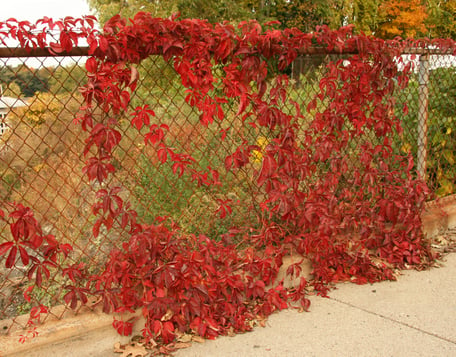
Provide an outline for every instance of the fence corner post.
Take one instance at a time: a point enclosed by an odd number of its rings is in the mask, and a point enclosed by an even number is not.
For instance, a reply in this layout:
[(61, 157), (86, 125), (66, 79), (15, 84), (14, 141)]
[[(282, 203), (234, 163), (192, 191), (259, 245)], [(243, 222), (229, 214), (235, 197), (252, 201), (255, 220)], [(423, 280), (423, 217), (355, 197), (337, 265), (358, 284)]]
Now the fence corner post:
[(418, 136), (417, 141), (418, 145), (417, 158), (417, 171), (418, 175), (421, 179), (426, 180), (426, 168), (427, 146), (428, 113), (429, 91), (429, 54), (420, 55), (418, 74), (419, 81), (418, 126)]

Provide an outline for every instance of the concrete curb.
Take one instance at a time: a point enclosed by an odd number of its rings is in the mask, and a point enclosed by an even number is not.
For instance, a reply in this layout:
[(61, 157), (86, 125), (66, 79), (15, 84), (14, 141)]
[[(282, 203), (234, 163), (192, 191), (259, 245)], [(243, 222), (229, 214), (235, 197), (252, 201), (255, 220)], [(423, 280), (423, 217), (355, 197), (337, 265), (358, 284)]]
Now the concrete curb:
[[(84, 335), (95, 334), (99, 329), (110, 331), (113, 341), (119, 341), (121, 336), (118, 335), (112, 326), (113, 317), (96, 310), (91, 311), (87, 309), (76, 314), (67, 309), (60, 320), (54, 316), (62, 316), (61, 311), (65, 309), (64, 305), (52, 309), (51, 317), (47, 318), (43, 324), (36, 326), (38, 334), (36, 337), (28, 339), (24, 344), (19, 342), (20, 336), (26, 334), (26, 330), (17, 328), (7, 336), (0, 336), (0, 357), (13, 356), (31, 356), (33, 352), (45, 347), (53, 345), (65, 340), (79, 338)], [(15, 320), (21, 325), (25, 325), (29, 315), (24, 315)], [(71, 348), (78, 348), (77, 345)]]
[(452, 195), (444, 198), (426, 203), (422, 216), (423, 228), (424, 233), (431, 237), (444, 232), (449, 229), (456, 228), (456, 195)]

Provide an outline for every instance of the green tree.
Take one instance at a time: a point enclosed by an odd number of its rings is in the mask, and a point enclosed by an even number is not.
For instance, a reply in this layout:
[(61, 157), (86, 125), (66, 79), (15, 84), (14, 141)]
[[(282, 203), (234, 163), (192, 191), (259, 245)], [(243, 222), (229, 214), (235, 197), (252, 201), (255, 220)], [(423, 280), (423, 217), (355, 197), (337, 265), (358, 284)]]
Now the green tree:
[(291, 28), (295, 27), (305, 32), (309, 32), (314, 30), (317, 25), (327, 25), (332, 27), (335, 20), (333, 16), (333, 1), (311, 0), (291, 0), (289, 1), (281, 1), (276, 8), (277, 20), (281, 22), (283, 28)]
[(456, 0), (429, 0), (427, 4), (429, 15), (427, 22), (427, 26), (429, 30), (429, 37), (436, 38), (451, 38), (456, 40)]
[(86, 81), (86, 71), (84, 67), (78, 64), (74, 64), (69, 66), (60, 66), (55, 69), (52, 76), (49, 80), (49, 84), (50, 92), (54, 94), (63, 94), (68, 93), (70, 94), (76, 92), (80, 86), (84, 85)]
[(281, 22), (283, 28), (296, 27), (304, 32), (310, 32), (315, 30), (316, 26), (322, 25), (326, 25), (333, 29), (350, 24), (354, 24), (357, 31), (371, 34), (376, 30), (378, 19), (378, 8), (381, 0), (281, 0), (275, 2), (275, 5), (271, 12), (277, 20)]
[(259, 14), (255, 12), (253, 6), (245, 1), (231, 0), (226, 0), (222, 1), (216, 0), (187, 0), (189, 1), (177, 0), (177, 7), (183, 18), (195, 18), (206, 19), (212, 23), (227, 21), (232, 22), (237, 22), (254, 18)]
[(0, 71), (0, 82), (7, 87), (11, 87), (13, 82), (20, 87), (20, 93), (15, 94), (17, 95), (21, 94), (27, 97), (31, 97), (37, 92), (47, 92), (49, 89), (49, 80), (53, 71), (45, 67), (38, 69), (29, 68), (26, 64), (15, 67), (5, 66)]
[(98, 18), (101, 23), (104, 23), (114, 15), (119, 14), (124, 17), (130, 18), (140, 11), (149, 12), (155, 17), (168, 17), (179, 9), (177, 8), (178, 0), (87, 0), (88, 3), (92, 10), (96, 11)]
[(20, 97), (21, 95), (21, 90), (19, 86), (16, 82), (11, 82), (3, 84), (2, 82), (2, 86), (3, 94), (1, 94), (5, 96), (16, 97)]
[(285, 0), (180, 0), (87, 0), (91, 8), (95, 10), (101, 23), (105, 23), (108, 19), (117, 14), (119, 14), (124, 17), (132, 17), (139, 11), (149, 12), (156, 17), (168, 17), (175, 13), (179, 12), (182, 18), (195, 18), (206, 19), (212, 23), (227, 21), (237, 23), (244, 20), (255, 19), (262, 23), (271, 20), (275, 19), (274, 15), (276, 11), (277, 4)]
[(353, 4), (353, 10), (352, 14), (351, 23), (355, 24), (355, 28), (357, 32), (362, 32), (368, 35), (373, 35), (378, 27), (379, 17), (379, 7), (383, 0), (356, 0)]

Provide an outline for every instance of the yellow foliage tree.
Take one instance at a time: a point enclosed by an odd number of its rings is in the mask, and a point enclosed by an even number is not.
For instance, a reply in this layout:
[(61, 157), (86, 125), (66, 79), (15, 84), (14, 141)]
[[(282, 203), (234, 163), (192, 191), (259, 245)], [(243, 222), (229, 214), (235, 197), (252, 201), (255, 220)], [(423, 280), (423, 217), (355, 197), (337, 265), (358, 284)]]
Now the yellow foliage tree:
[(425, 23), (428, 16), (427, 10), (420, 0), (387, 0), (380, 5), (379, 10), (380, 23), (377, 31), (376, 36), (383, 38), (389, 39), (397, 37), (408, 38), (412, 38), (426, 34), (427, 30)]
[(62, 96), (55, 96), (49, 93), (37, 93), (34, 97), (30, 98), (29, 101), (30, 105), (26, 107), (16, 109), (14, 112), (15, 116), (18, 120), (26, 119), (29, 123), (35, 126), (39, 126), (47, 120), (55, 120), (59, 113), (62, 109)]

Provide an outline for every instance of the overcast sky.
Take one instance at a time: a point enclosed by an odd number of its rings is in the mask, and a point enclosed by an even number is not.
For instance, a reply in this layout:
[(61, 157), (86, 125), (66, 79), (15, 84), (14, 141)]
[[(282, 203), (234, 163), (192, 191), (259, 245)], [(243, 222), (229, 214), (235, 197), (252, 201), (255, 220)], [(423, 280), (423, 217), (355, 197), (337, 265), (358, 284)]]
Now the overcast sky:
[(89, 7), (86, 0), (1, 0), (0, 11), (0, 20), (4, 21), (11, 17), (20, 20), (36, 21), (36, 20), (45, 16), (55, 19), (59, 19), (66, 16), (79, 17), (90, 14)]

